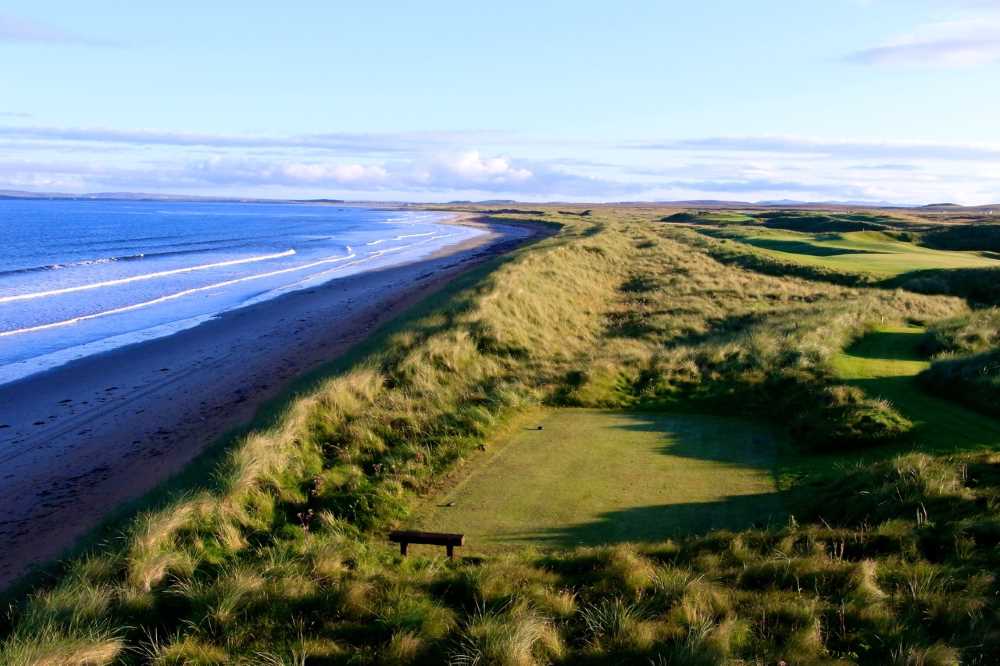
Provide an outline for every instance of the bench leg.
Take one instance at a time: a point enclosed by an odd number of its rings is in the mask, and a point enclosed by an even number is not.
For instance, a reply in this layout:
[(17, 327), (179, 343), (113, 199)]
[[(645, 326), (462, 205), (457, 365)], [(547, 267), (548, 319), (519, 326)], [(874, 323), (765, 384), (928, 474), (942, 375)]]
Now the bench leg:
[(454, 555), (454, 548), (451, 544), (446, 546), (447, 556), (449, 559), (453, 559)]
[(400, 545), (400, 550), (401, 556), (406, 556), (407, 554), (407, 550), (408, 544), (405, 542), (401, 542)]

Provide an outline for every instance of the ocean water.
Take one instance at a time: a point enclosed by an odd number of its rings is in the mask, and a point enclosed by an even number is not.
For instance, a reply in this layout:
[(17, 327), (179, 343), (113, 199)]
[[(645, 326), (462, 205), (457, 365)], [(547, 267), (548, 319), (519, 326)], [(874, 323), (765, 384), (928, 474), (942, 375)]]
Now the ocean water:
[(438, 213), (389, 211), (313, 204), (28, 200), (0, 200), (0, 385), (93, 353), (190, 328), (223, 312), (352, 274), (415, 260), (481, 233), (474, 229), (441, 223), (447, 216)]

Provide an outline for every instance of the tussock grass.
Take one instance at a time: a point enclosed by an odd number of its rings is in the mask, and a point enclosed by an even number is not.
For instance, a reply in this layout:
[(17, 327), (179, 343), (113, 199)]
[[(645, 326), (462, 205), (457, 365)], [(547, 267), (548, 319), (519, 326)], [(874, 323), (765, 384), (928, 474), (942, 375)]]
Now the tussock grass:
[(928, 354), (937, 355), (965, 355), (982, 353), (1000, 345), (1000, 308), (990, 308), (976, 311), (960, 317), (939, 322), (929, 328), (923, 347)]
[(562, 656), (563, 648), (561, 638), (551, 625), (536, 613), (524, 606), (516, 606), (500, 611), (490, 612), (482, 609), (471, 615), (458, 637), (456, 645), (449, 655), (449, 663), (458, 666), (487, 665), (506, 666), (534, 666), (538, 664), (549, 663), (552, 658)]
[(930, 391), (956, 397), (971, 407), (993, 416), (1000, 416), (1000, 309), (993, 308), (977, 311), (965, 316), (941, 322), (928, 330), (924, 346), (928, 352), (938, 354), (935, 362), (921, 377), (922, 384)]
[(35, 666), (102, 666), (110, 663), (122, 654), (125, 644), (117, 632), (97, 625), (73, 625), (68, 629), (63, 629), (51, 624), (25, 626), (0, 649), (0, 663), (11, 664), (31, 664)]
[(531, 664), (564, 663), (814, 663), (821, 660), (875, 663), (988, 663), (1000, 659), (995, 586), (1000, 469), (991, 455), (907, 457), (841, 473), (811, 489), (795, 520), (783, 527), (685, 536), (671, 541), (568, 550), (522, 551), (480, 561), (398, 556), (380, 534), (407, 517), (417, 501), (519, 411), (541, 404), (667, 409), (691, 407), (748, 415), (787, 414), (799, 448), (876, 446), (907, 429), (904, 416), (872, 394), (840, 388), (831, 361), (852, 339), (887, 323), (928, 322), (967, 314), (963, 301), (899, 291), (861, 289), (751, 271), (713, 256), (712, 239), (657, 222), (664, 210), (594, 208), (589, 216), (542, 211), (563, 225), (561, 233), (483, 271), (436, 306), (413, 318), (357, 365), (314, 386), (269, 425), (236, 441), (208, 488), (175, 498), (126, 526), (122, 539), (67, 567), (66, 574), (15, 606), (0, 651), (0, 664), (330, 663)]

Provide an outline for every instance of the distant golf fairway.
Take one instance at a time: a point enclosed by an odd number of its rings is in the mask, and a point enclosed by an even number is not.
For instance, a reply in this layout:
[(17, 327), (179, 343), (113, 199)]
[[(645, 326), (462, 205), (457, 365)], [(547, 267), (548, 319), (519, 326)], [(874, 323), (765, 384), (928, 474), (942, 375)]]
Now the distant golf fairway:
[(465, 469), (456, 485), (429, 500), (410, 525), (425, 530), (466, 533), (466, 552), (501, 549), (511, 545), (566, 546), (662, 539), (680, 534), (723, 528), (737, 529), (784, 520), (785, 513), (773, 476), (777, 445), (774, 432), (765, 426), (741, 420), (701, 415), (670, 415), (574, 409), (548, 410), (498, 443)]
[(728, 227), (723, 237), (750, 245), (775, 258), (850, 273), (865, 273), (882, 278), (891, 278), (908, 272), (921, 270), (1000, 267), (1000, 262), (975, 252), (943, 251), (896, 240), (882, 233), (870, 231), (835, 233), (810, 233), (742, 227)]
[(833, 359), (833, 369), (842, 380), (862, 388), (870, 395), (887, 399), (915, 424), (913, 435), (921, 451), (939, 451), (945, 453), (991, 449), (1000, 449), (1000, 422), (955, 402), (926, 392), (918, 384), (915, 377), (929, 366), (929, 361), (919, 350), (924, 329), (912, 326), (882, 327), (869, 333)]

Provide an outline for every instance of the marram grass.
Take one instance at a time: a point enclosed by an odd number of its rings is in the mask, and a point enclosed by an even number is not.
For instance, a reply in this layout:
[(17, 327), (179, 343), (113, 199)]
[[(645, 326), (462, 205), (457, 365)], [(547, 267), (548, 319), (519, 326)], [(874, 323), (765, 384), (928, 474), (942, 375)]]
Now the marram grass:
[(546, 213), (565, 225), (556, 236), (524, 249), (394, 334), (381, 349), (297, 399), (275, 423), (236, 442), (207, 489), (181, 496), (127, 525), (121, 539), (67, 565), (64, 575), (14, 606), (0, 653), (3, 664), (533, 664), (906, 663), (990, 663), (1000, 659), (995, 547), (1000, 531), (993, 513), (1000, 496), (1000, 462), (993, 453), (914, 455), (853, 469), (833, 469), (798, 499), (789, 522), (766, 529), (709, 532), (665, 540), (565, 550), (525, 549), (484, 559), (400, 558), (381, 536), (386, 528), (405, 520), (418, 500), (519, 411), (540, 404), (639, 409), (697, 409), (761, 417), (778, 412), (801, 453), (871, 447), (906, 436), (906, 415), (862, 390), (842, 390), (831, 361), (848, 343), (879, 326), (955, 318), (968, 312), (962, 300), (890, 290), (857, 289), (749, 270), (712, 259), (702, 236), (658, 222), (664, 211), (602, 208), (587, 217)]

